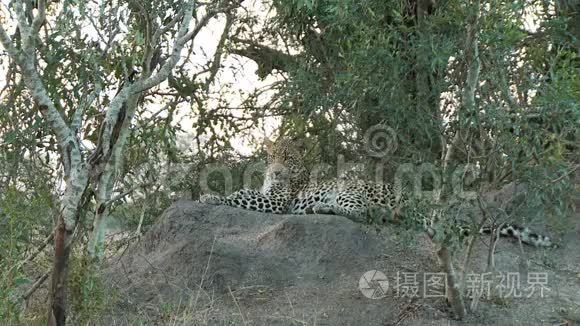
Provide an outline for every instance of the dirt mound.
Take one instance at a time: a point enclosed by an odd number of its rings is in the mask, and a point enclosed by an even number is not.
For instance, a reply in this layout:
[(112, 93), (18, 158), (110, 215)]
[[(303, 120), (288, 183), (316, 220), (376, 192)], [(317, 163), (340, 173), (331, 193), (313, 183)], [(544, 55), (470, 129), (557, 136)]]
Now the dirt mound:
[[(132, 324), (138, 320), (148, 324), (221, 325), (447, 325), (449, 316), (443, 296), (424, 296), (423, 278), (425, 274), (439, 271), (433, 255), (433, 246), (422, 233), (417, 233), (415, 246), (410, 246), (408, 240), (401, 241), (395, 236), (396, 226), (388, 226), (379, 233), (372, 229), (339, 216), (321, 215), (276, 215), (259, 213), (223, 206), (210, 206), (188, 201), (179, 201), (170, 207), (140, 241), (128, 249), (120, 259), (116, 257), (106, 272), (114, 288), (119, 302), (110, 317), (117, 324)], [(546, 321), (561, 319), (555, 309), (561, 303), (556, 299), (539, 301), (515, 300), (508, 304), (482, 300), (467, 324), (485, 324), (501, 311), (501, 317), (494, 317), (492, 324), (502, 322), (518, 324), (520, 311), (529, 319)], [(522, 270), (517, 258), (520, 248), (512, 243), (501, 243), (496, 256), (496, 265), (503, 270)], [(378, 299), (369, 298), (361, 277), (370, 270), (378, 270), (388, 277), (386, 282), (370, 282), (370, 289), (387, 289), (386, 295)], [(555, 272), (549, 275), (552, 287), (560, 285), (570, 289), (576, 275)], [(481, 271), (487, 248), (482, 242), (473, 251), (474, 263), (469, 267)], [(407, 284), (407, 291), (418, 290), (418, 296), (405, 295), (394, 288), (407, 275), (414, 275), (416, 282)], [(525, 251), (530, 259), (543, 254), (535, 249)], [(568, 268), (579, 265), (567, 261)], [(506, 309), (515, 311), (507, 315)]]

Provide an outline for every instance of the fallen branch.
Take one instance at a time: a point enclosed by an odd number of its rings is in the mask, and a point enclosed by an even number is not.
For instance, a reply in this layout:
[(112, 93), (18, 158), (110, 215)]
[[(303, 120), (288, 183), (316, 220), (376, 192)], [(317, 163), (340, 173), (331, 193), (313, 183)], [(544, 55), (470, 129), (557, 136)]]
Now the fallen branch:
[(50, 272), (51, 271), (49, 271), (44, 274), (32, 285), (30, 289), (23, 294), (20, 298), (20, 300), (25, 301), (27, 301), (32, 294), (48, 279)]
[(54, 229), (49, 236), (45, 239), (37, 249), (21, 262), (18, 264), (22, 265), (33, 260), (37, 255), (43, 251), (46, 247), (54, 238)]
[(19, 262), (10, 269), (10, 271), (14, 270), (19, 268), (25, 264), (31, 261), (38, 256), (54, 238), (54, 230), (53, 230), (50, 235), (46, 238), (36, 250), (23, 260)]

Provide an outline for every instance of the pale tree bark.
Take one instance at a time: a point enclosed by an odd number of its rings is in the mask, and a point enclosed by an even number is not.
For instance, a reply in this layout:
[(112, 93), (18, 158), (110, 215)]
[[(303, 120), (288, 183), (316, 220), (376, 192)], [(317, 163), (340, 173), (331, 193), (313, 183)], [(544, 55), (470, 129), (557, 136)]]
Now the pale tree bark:
[[(39, 31), (45, 20), (46, 0), (38, 0), (38, 10), (30, 22), (24, 8), (23, 0), (14, 0), (13, 5), (21, 42), (13, 41), (4, 27), (0, 24), (0, 42), (10, 57), (17, 65), (24, 82), (46, 122), (52, 130), (59, 145), (60, 157), (63, 166), (65, 183), (64, 192), (60, 204), (60, 213), (56, 220), (56, 229), (54, 239), (55, 254), (47, 320), (48, 325), (64, 325), (66, 320), (66, 289), (71, 242), (80, 217), (80, 209), (87, 196), (87, 187), (92, 187), (95, 193), (97, 211), (94, 222), (94, 231), (90, 238), (89, 252), (97, 258), (101, 250), (104, 233), (103, 224), (108, 213), (113, 187), (123, 160), (123, 153), (130, 130), (130, 125), (140, 98), (145, 91), (165, 81), (181, 58), (180, 54), (185, 45), (196, 37), (200, 31), (213, 17), (229, 8), (208, 8), (207, 13), (193, 25), (194, 0), (190, 0), (182, 6), (181, 10), (169, 24), (157, 30), (149, 40), (150, 50), (155, 49), (163, 34), (179, 24), (169, 56), (154, 74), (155, 67), (145, 70), (143, 75), (135, 80), (126, 82), (111, 101), (101, 126), (97, 147), (89, 157), (84, 157), (77, 131), (81, 125), (84, 111), (98, 95), (100, 87), (76, 110), (71, 122), (67, 123), (56, 107), (47, 90), (40, 75), (36, 61), (36, 41), (39, 37)], [(153, 56), (149, 51), (144, 57), (148, 68)]]
[[(94, 167), (97, 209), (93, 223), (93, 231), (89, 239), (88, 252), (94, 258), (101, 259), (105, 233), (105, 223), (109, 212), (114, 185), (116, 179), (123, 161), (123, 152), (127, 138), (130, 132), (129, 127), (138, 105), (140, 94), (146, 90), (156, 86), (168, 78), (172, 70), (177, 64), (180, 58), (180, 52), (186, 44), (197, 36), (203, 27), (207, 25), (209, 21), (219, 13), (230, 9), (226, 7), (209, 10), (195, 25), (190, 31), (189, 26), (192, 19), (191, 13), (193, 5), (191, 1), (178, 17), (183, 16), (183, 20), (175, 38), (172, 50), (170, 55), (161, 66), (156, 74), (152, 74), (153, 52), (165, 28), (158, 29), (147, 41), (149, 45), (145, 54), (142, 66), (146, 67), (143, 76), (134, 82), (127, 84), (121, 89), (111, 105), (116, 110), (108, 110), (97, 148), (90, 159), (99, 161)], [(169, 24), (174, 25), (178, 20), (172, 20)], [(106, 157), (105, 161), (102, 157)]]
[(24, 14), (22, 1), (15, 1), (14, 6), (21, 38), (21, 49), (17, 49), (4, 28), (0, 25), (0, 41), (10, 56), (17, 64), (25, 84), (34, 99), (47, 123), (52, 129), (58, 142), (61, 153), (61, 160), (64, 168), (65, 184), (64, 194), (60, 204), (60, 213), (57, 217), (54, 244), (55, 257), (53, 264), (51, 295), (49, 299), (49, 313), (47, 319), (49, 325), (64, 325), (66, 313), (66, 283), (68, 270), (67, 265), (70, 249), (70, 244), (79, 214), (79, 208), (82, 196), (87, 186), (88, 180), (88, 167), (82, 156), (79, 139), (74, 134), (56, 108), (45, 87), (36, 68), (34, 41), (45, 18), (45, 1), (40, 0), (38, 5), (39, 10), (31, 25), (29, 24)]

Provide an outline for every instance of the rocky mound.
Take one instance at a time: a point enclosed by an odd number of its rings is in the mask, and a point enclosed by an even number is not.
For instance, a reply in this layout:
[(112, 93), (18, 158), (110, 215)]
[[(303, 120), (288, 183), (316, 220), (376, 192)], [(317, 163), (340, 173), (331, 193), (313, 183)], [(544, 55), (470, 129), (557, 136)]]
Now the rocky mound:
[[(433, 245), (419, 232), (413, 246), (394, 235), (396, 226), (387, 226), (381, 233), (340, 216), (320, 215), (279, 215), (265, 214), (222, 206), (209, 206), (190, 201), (179, 201), (166, 210), (156, 223), (139, 242), (130, 247), (121, 258), (115, 258), (106, 272), (115, 290), (119, 303), (110, 318), (117, 324), (132, 324), (137, 320), (148, 324), (221, 325), (447, 325), (449, 316), (443, 296), (429, 297), (423, 295), (423, 273), (439, 272), (433, 253)], [(504, 322), (519, 320), (519, 310), (535, 320), (542, 320), (543, 311), (554, 311), (545, 300), (534, 305), (529, 301), (514, 302), (510, 308), (482, 302), (471, 322), (486, 324), (489, 315), (501, 310)], [(498, 268), (521, 269), (515, 258), (521, 248), (511, 243), (498, 245), (500, 253), (495, 255)], [(405, 275), (417, 275), (417, 283), (407, 284), (410, 292), (417, 286), (418, 297), (395, 292), (394, 286)], [(375, 269), (386, 275), (388, 282), (360, 283), (364, 273)], [(486, 245), (482, 245), (474, 250), (475, 261), (485, 262)], [(387, 293), (373, 292), (378, 298), (368, 298), (369, 292), (361, 291), (368, 285), (373, 289), (386, 289)], [(504, 311), (514, 309), (509, 318)]]

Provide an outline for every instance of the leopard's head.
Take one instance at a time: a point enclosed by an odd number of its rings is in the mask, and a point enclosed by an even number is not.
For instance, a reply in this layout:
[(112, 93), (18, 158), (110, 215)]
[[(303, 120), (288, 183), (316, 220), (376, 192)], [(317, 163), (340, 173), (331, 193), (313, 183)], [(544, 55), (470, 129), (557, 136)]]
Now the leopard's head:
[(309, 175), (304, 163), (305, 146), (303, 141), (287, 137), (283, 137), (274, 142), (268, 139), (264, 141), (265, 148), (268, 155), (268, 164), (264, 182), (263, 191), (270, 191), (276, 188), (285, 188), (292, 192), (296, 192), (301, 187), (307, 183)]

